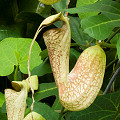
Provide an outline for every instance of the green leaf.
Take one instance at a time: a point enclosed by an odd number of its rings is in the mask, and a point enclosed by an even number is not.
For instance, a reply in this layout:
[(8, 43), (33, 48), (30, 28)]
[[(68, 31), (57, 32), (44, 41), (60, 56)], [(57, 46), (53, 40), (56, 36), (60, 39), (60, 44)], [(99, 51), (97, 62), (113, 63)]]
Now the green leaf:
[[(32, 0), (27, 1), (29, 0), (22, 0), (18, 1), (19, 3), (19, 8), (20, 14), (26, 12), (24, 13), (29, 13), (30, 12), (35, 14), (35, 13), (39, 14), (39, 15), (44, 17), (44, 18), (48, 17), (51, 13), (50, 13), (52, 8), (53, 7), (49, 5), (45, 5), (37, 0), (36, 1)], [(33, 18), (35, 17), (32, 17), (29, 19)], [(38, 20), (36, 19), (36, 21), (40, 21)]]
[(47, 49), (44, 49), (40, 54), (40, 55), (43, 61), (47, 56), (48, 58), (48, 53)]
[(117, 48), (117, 52), (119, 60), (120, 60), (120, 38), (119, 38), (116, 46)]
[(6, 106), (6, 102), (4, 102), (1, 108), (1, 113), (7, 113)]
[(63, 107), (61, 103), (60, 104), (59, 96), (57, 96), (52, 106), (52, 108), (56, 111), (60, 111), (62, 108)]
[[(119, 40), (120, 36), (120, 33), (117, 33), (110, 41), (110, 43), (116, 45), (118, 40)], [(113, 31), (112, 34), (114, 33)]]
[[(21, 72), (26, 74), (28, 73), (27, 71), (27, 67), (28, 55), (30, 47), (32, 40), (33, 39), (25, 38), (7, 38), (3, 40), (0, 43), (0, 76), (5, 76), (11, 74), (14, 70), (14, 66), (20, 65), (19, 66)], [(33, 68), (39, 65), (42, 61), (40, 56), (39, 55), (41, 51), (41, 50), (38, 44), (37, 43), (36, 41), (34, 45), (33, 45), (30, 61), (30, 70), (31, 72)]]
[[(67, 9), (67, 6), (68, 0), (61, 0), (60, 2), (53, 4), (53, 8), (57, 10), (59, 12), (60, 12), (64, 9)], [(65, 13), (66, 12), (62, 13), (65, 14)]]
[(5, 98), (3, 93), (0, 92), (0, 106), (1, 108), (4, 102), (5, 102)]
[(39, 103), (37, 101), (34, 105), (34, 109), (33, 110), (38, 113), (42, 115), (46, 120), (57, 120), (59, 116), (59, 114), (54, 111), (54, 110), (47, 105), (43, 103)]
[(85, 33), (90, 34), (88, 35), (98, 40), (103, 40), (107, 38), (110, 34), (114, 27), (116, 27), (120, 26), (120, 16), (111, 14), (101, 14), (101, 15), (89, 17), (86, 18), (81, 21), (82, 28), (83, 28)]
[(7, 120), (7, 116), (6, 113), (2, 113), (1, 111), (1, 107), (0, 109), (0, 120)]
[(76, 58), (77, 60), (79, 58), (80, 54), (80, 52), (79, 52), (73, 48), (70, 49), (70, 54), (73, 54)]
[[(34, 105), (33, 111), (34, 111), (40, 114), (47, 120), (58, 120), (59, 114), (57, 113), (51, 108), (47, 105), (43, 103), (39, 102), (35, 102)], [(30, 107), (32, 103), (32, 99), (30, 97), (29, 99), (28, 97), (27, 102), (28, 107)], [(63, 120), (63, 119), (62, 118), (62, 120)]]
[(43, 16), (42, 18), (39, 14), (32, 12), (20, 12), (16, 17), (16, 22), (20, 22), (18, 23), (22, 22), (28, 25), (26, 26), (27, 30), (25, 29), (24, 29), (26, 33), (26, 37), (27, 36), (31, 38), (33, 38), (35, 34), (36, 30), (41, 22), (43, 21)]
[(69, 18), (71, 30), (71, 36), (74, 41), (79, 44), (82, 44), (87, 45), (90, 40), (91, 42), (91, 37), (90, 37), (82, 31), (81, 24), (80, 26), (80, 21), (79, 17), (76, 17), (68, 16)]
[(97, 11), (98, 12), (102, 12), (106, 13), (119, 15), (120, 13), (120, 9), (119, 11), (120, 7), (119, 9), (120, 5), (118, 2), (117, 2), (110, 0), (103, 0), (101, 1), (96, 2), (93, 4), (87, 5), (79, 7), (79, 6), (75, 8), (70, 8), (65, 11), (67, 11), (72, 14), (78, 13), (91, 12)]
[(106, 39), (110, 34), (114, 27), (120, 26), (120, 4), (117, 2), (110, 0), (102, 0), (104, 1), (99, 1), (91, 5), (85, 6), (80, 7), (71, 9), (69, 10), (70, 9), (66, 10), (71, 13), (78, 13), (89, 12), (93, 11), (102, 12), (102, 14), (96, 16), (88, 17), (84, 19), (83, 18), (81, 22), (82, 28), (83, 28), (85, 33), (90, 34), (88, 35), (96, 39), (101, 40)]
[(58, 91), (57, 87), (55, 83), (42, 83), (40, 84), (39, 85), (39, 89), (38, 90), (34, 95), (35, 100), (38, 101), (45, 98), (53, 95), (58, 96)]
[(33, 75), (42, 76), (48, 73), (52, 73), (51, 67), (48, 59), (49, 58), (45, 59), (43, 63), (42, 63), (38, 66), (33, 69), (31, 73)]
[(55, 83), (41, 83), (39, 86), (39, 87), (38, 91), (34, 94), (35, 101), (39, 101), (50, 96), (56, 96), (55, 102), (53, 104), (52, 108), (55, 110), (61, 110), (62, 106), (59, 100), (58, 91), (58, 89)]
[(0, 28), (0, 41), (8, 37), (22, 37), (24, 34), (25, 30), (25, 26), (22, 26), (24, 25), (19, 23), (19, 26), (18, 24), (8, 25), (1, 25)]
[[(91, 4), (92, 4), (98, 1), (99, 0), (87, 0), (85, 1), (81, 0), (77, 0), (76, 8), (77, 7), (85, 6)], [(89, 12), (80, 13), (78, 14), (81, 19), (82, 19), (86, 17), (96, 15), (98, 13), (96, 11), (92, 12), (87, 11)]]
[(120, 91), (117, 91), (117, 92), (101, 96), (97, 97), (93, 104), (88, 108), (84, 110), (77, 112), (73, 112), (69, 113), (69, 118), (67, 115), (67, 120), (81, 120), (79, 119), (84, 120), (116, 120), (117, 117), (120, 116), (119, 110), (120, 108), (119, 106), (120, 102)]

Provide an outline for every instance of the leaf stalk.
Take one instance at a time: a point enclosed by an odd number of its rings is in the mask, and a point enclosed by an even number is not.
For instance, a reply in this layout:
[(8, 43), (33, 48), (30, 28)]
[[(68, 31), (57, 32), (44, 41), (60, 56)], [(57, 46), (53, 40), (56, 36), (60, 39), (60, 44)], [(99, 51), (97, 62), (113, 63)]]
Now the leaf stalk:
[(14, 82), (15, 81), (19, 80), (17, 79), (18, 75), (18, 70), (19, 66), (17, 66), (19, 65), (15, 66), (14, 78)]

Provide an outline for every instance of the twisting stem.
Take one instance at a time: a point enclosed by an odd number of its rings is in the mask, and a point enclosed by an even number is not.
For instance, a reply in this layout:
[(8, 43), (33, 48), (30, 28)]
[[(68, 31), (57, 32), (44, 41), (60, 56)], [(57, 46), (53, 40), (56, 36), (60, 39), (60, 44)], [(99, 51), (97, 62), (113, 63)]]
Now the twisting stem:
[(67, 10), (70, 2), (70, 1), (71, 0), (68, 0), (67, 6)]
[(120, 66), (119, 66), (116, 71), (115, 71), (113, 75), (106, 88), (103, 94), (104, 95), (107, 93), (115, 79), (117, 74), (118, 74), (119, 70), (120, 70)]
[(61, 119), (63, 115), (64, 109), (66, 108), (62, 107), (58, 120), (62, 120)]
[[(34, 43), (34, 42), (36, 39), (38, 35), (41, 30), (40, 26), (39, 26), (37, 31), (32, 41), (29, 52), (28, 61), (27, 65), (28, 71), (28, 78), (31, 89), (32, 93), (32, 99), (33, 101), (31, 107), (31, 113), (33, 111), (34, 103), (35, 102), (34, 97), (34, 89), (32, 87), (30, 79), (31, 74), (30, 71), (30, 58), (32, 47)], [(33, 115), (32, 116), (32, 120), (34, 120)]]
[(120, 28), (118, 28), (107, 40), (106, 42), (109, 43), (107, 42), (111, 42), (110, 41), (120, 30)]
[[(71, 0), (68, 0), (67, 6), (67, 10), (68, 8), (70, 1)], [(68, 12), (66, 12), (66, 18), (68, 16)]]

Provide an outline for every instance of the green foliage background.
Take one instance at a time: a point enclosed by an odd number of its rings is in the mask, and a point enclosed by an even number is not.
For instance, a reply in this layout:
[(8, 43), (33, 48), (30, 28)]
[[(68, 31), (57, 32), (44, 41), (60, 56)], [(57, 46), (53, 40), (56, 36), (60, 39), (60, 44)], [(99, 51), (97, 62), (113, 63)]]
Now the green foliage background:
[[(67, 11), (68, 14), (71, 30), (72, 40), (70, 52), (70, 70), (73, 68), (79, 56), (83, 50), (89, 46), (95, 45), (97, 41), (101, 41), (101, 45), (105, 51), (107, 58), (107, 62), (103, 85), (100, 92), (102, 94), (105, 90), (105, 89), (113, 75), (120, 66), (120, 28), (120, 0), (71, 0), (69, 6), (67, 6), (69, 0), (62, 0), (59, 2), (52, 5), (45, 5), (41, 3), (37, 0), (1, 0), (0, 3), (0, 66), (0, 120), (7, 120), (4, 95), (4, 90), (7, 88), (11, 88), (11, 80), (22, 80), (27, 78), (27, 63), (23, 64), (21, 69), (20, 66), (21, 63), (18, 59), (22, 60), (22, 56), (24, 58), (23, 61), (27, 61), (26, 53), (28, 53), (32, 37), (33, 38), (36, 31), (41, 22), (47, 17), (62, 11), (65, 16)], [(39, 87), (38, 91), (35, 91), (35, 103), (34, 110), (43, 116), (47, 120), (57, 120), (62, 107), (59, 100), (58, 91), (53, 77), (51, 68), (46, 48), (42, 36), (45, 31), (51, 28), (61, 27), (61, 22), (57, 22), (50, 26), (46, 28), (40, 32), (36, 40), (35, 46), (33, 49), (33, 58), (31, 62), (31, 75), (39, 75)], [(62, 120), (120, 120), (120, 71), (116, 74), (114, 83), (110, 86), (109, 93), (105, 95), (98, 96), (92, 105), (88, 108), (84, 110), (76, 112), (69, 111), (65, 110), (63, 114)], [(25, 115), (26, 115), (30, 112), (31, 98), (31, 93), (26, 101), (28, 106)], [(13, 40), (13, 45), (10, 44), (8, 40)], [(15, 79), (15, 73), (18, 76)], [(14, 61), (12, 64), (10, 60)], [(25, 47), (21, 47), (23, 44)], [(6, 40), (6, 43), (3, 42)], [(21, 55), (21, 59), (19, 58)], [(16, 47), (17, 45), (18, 49)]]

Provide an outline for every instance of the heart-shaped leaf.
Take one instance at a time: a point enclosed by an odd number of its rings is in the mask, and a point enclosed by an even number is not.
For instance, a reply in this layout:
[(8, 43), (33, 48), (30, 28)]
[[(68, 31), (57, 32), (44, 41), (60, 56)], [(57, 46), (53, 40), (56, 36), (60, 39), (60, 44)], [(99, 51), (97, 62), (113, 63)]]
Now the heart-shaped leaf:
[[(27, 68), (27, 63), (29, 50), (32, 39), (26, 38), (7, 38), (3, 40), (0, 43), (0, 76), (5, 76), (11, 74), (14, 70), (14, 66), (19, 66), (20, 71), (26, 74), (28, 73)], [(41, 51), (41, 50), (38, 44), (37, 43), (36, 41), (34, 45), (33, 45), (31, 57), (30, 62), (30, 70), (32, 71), (33, 68), (39, 65), (42, 61), (40, 56), (39, 55)]]

